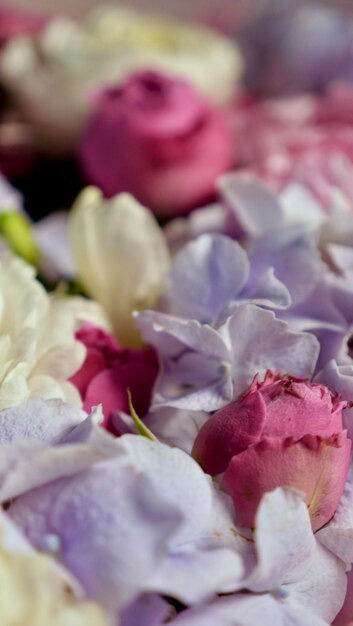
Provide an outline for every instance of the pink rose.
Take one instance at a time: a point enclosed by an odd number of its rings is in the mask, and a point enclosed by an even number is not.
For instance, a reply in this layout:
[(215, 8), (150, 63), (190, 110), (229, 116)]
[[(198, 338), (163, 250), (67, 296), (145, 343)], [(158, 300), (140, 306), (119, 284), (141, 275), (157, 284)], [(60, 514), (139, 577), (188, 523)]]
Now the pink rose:
[(193, 455), (205, 471), (213, 476), (224, 472), (223, 483), (231, 496), (236, 510), (238, 525), (253, 527), (256, 510), (263, 494), (280, 486), (289, 486), (300, 489), (304, 494), (315, 532), (333, 516), (343, 491), (349, 464), (351, 443), (342, 427), (342, 409), (347, 405), (322, 384), (311, 384), (303, 379), (279, 375), (268, 371), (263, 382), (258, 382), (257, 377), (242, 397), (216, 412), (202, 427), (194, 444)]
[(276, 191), (282, 191), (291, 183), (298, 183), (308, 189), (318, 201), (324, 214), (330, 214), (333, 206), (333, 195), (336, 189), (340, 190), (351, 205), (353, 201), (353, 194), (351, 182), (353, 173), (353, 130), (352, 125), (353, 87), (336, 85), (323, 96), (306, 95), (255, 102), (245, 100), (236, 102), (234, 109), (234, 122), (238, 148), (238, 163), (241, 175), (259, 177)]
[(106, 332), (87, 323), (76, 334), (76, 338), (86, 346), (87, 350), (85, 361), (79, 371), (70, 379), (80, 392), (85, 410), (89, 412), (94, 405), (102, 404), (104, 416), (103, 427), (115, 432), (111, 419), (113, 412), (120, 411), (129, 413), (127, 391), (130, 387), (135, 410), (140, 417), (145, 415), (149, 408), (152, 390), (158, 371), (156, 356), (152, 349), (136, 350), (121, 348), (115, 338)]
[(152, 72), (139, 72), (128, 78), (122, 86), (105, 89), (98, 98), (95, 111), (88, 123), (81, 141), (79, 158), (87, 181), (100, 187), (108, 197), (124, 191), (132, 193), (140, 202), (162, 216), (186, 212), (208, 200), (214, 192), (215, 179), (232, 166), (233, 142), (225, 112), (211, 105), (184, 80), (172, 78)]

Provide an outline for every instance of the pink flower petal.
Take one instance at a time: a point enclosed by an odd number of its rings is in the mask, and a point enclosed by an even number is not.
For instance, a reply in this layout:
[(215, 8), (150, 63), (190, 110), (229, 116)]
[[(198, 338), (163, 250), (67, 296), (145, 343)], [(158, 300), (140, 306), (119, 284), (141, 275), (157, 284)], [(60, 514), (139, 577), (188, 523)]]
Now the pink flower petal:
[(304, 492), (314, 531), (318, 530), (333, 516), (342, 494), (348, 470), (351, 446), (351, 442), (347, 437), (346, 431), (325, 439), (318, 436), (306, 435), (300, 440), (273, 438), (266, 438), (233, 458), (224, 474), (224, 484), (232, 497), (237, 516), (237, 523), (242, 526), (253, 526), (255, 514), (262, 495), (280, 486), (294, 487)]

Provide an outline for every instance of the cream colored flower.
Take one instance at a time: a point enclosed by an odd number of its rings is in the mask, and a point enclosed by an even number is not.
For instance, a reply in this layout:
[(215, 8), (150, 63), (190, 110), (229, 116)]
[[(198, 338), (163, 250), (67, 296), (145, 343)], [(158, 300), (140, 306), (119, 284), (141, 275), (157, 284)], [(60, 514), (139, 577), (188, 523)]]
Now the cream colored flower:
[[(49, 557), (36, 553), (26, 546), (25, 542), (21, 546), (16, 545), (15, 551), (6, 545), (9, 541), (4, 540), (4, 515), (2, 513), (0, 529), (1, 537), (0, 558), (0, 606), (1, 626), (108, 626), (109, 622), (102, 608), (93, 602), (81, 600), (75, 597), (68, 584), (70, 578), (52, 562)], [(10, 543), (21, 541), (19, 537), (15, 537), (16, 530), (11, 530), (12, 535)]]
[(76, 403), (81, 403), (76, 388), (67, 381), (81, 365), (84, 358), (84, 349), (81, 343), (76, 341), (74, 335), (79, 323), (79, 318), (85, 318), (86, 304), (60, 296), (49, 296), (41, 285), (35, 278), (35, 272), (32, 267), (13, 255), (8, 251), (0, 252), (0, 410), (21, 403), (31, 396), (40, 396), (44, 398), (58, 398)]
[(211, 100), (221, 104), (229, 101), (237, 88), (243, 67), (242, 57), (236, 44), (231, 40), (206, 28), (152, 15), (122, 7), (106, 7), (94, 10), (81, 25), (67, 18), (54, 18), (36, 40), (25, 36), (15, 38), (2, 53), (0, 71), (1, 78), (12, 91), (24, 108), (27, 116), (34, 124), (39, 142), (56, 151), (69, 149), (77, 138), (90, 108), (90, 96), (103, 86), (118, 83), (134, 70), (154, 69), (185, 78)]
[(138, 345), (140, 341), (132, 316), (133, 311), (153, 307), (158, 297), (165, 287), (167, 273), (169, 268), (169, 255), (162, 231), (150, 211), (141, 205), (129, 194), (120, 194), (109, 200), (104, 200), (101, 191), (94, 187), (87, 187), (78, 197), (71, 211), (69, 223), (69, 232), (73, 255), (76, 262), (79, 275), (88, 293), (104, 307), (116, 334), (123, 344), (130, 346)]

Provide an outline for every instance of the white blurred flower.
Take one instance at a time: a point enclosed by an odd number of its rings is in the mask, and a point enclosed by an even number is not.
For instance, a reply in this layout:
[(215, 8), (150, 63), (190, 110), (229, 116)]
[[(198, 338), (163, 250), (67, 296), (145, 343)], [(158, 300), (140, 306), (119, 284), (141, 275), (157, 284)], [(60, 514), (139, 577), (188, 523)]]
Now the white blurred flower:
[(120, 83), (131, 72), (143, 69), (154, 69), (185, 78), (211, 100), (221, 104), (229, 101), (237, 88), (244, 64), (238, 46), (233, 41), (206, 28), (152, 15), (122, 7), (104, 7), (91, 12), (81, 24), (62, 17), (53, 18), (36, 39), (24, 36), (16, 38), (8, 44), (2, 54), (0, 68), (0, 76), (24, 110), (27, 119), (34, 124), (39, 144), (56, 152), (72, 149), (91, 107), (92, 95), (103, 86)]
[(80, 402), (77, 392), (68, 380), (81, 365), (84, 358), (84, 350), (81, 343), (75, 341), (74, 335), (80, 316), (85, 317), (85, 305), (83, 299), (81, 304), (62, 297), (48, 295), (42, 286), (35, 278), (35, 270), (20, 259), (7, 252), (0, 252), (0, 410), (20, 403), (32, 396), (39, 396), (45, 398), (58, 398), (76, 403)]
[(48, 557), (35, 552), (2, 512), (0, 519), (0, 531), (1, 535), (0, 556), (0, 600), (1, 626), (39, 626), (82, 626), (108, 626), (108, 620), (102, 608), (93, 602), (79, 599), (74, 596), (70, 587), (71, 578)]
[(153, 307), (158, 297), (164, 289), (169, 266), (169, 255), (163, 234), (151, 212), (140, 204), (129, 194), (120, 194), (109, 200), (104, 199), (99, 189), (94, 187), (86, 187), (77, 198), (70, 215), (69, 230), (72, 250), (80, 278), (88, 293), (104, 307), (116, 334), (123, 344), (130, 346), (138, 345), (140, 342), (132, 315), (133, 310), (141, 310)]

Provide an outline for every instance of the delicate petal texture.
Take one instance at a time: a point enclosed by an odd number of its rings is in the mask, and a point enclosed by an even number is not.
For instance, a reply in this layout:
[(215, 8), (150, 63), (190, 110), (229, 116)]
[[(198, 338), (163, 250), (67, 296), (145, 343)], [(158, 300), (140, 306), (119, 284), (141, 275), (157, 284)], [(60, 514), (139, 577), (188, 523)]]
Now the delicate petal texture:
[(325, 547), (335, 554), (343, 561), (349, 564), (353, 564), (353, 467), (351, 466), (348, 474), (347, 479), (341, 499), (333, 519), (317, 533), (317, 537)]
[[(71, 589), (71, 579), (52, 560), (47, 557), (34, 552), (17, 533), (17, 542), (14, 546), (16, 530), (10, 528), (6, 517), (2, 513), (1, 518), (0, 583), (1, 622), (3, 626), (11, 626), (15, 624), (19, 626), (49, 626), (87, 626), (91, 624), (97, 626), (108, 626), (109, 622), (108, 617), (100, 606), (94, 603), (75, 598)], [(9, 542), (9, 531), (12, 537)]]
[(25, 438), (31, 438), (50, 443), (54, 443), (58, 441), (86, 418), (86, 414), (79, 409), (71, 405), (66, 404), (59, 400), (45, 400), (41, 398), (30, 398), (25, 402), (15, 407), (0, 411), (0, 443), (2, 444)]
[(174, 314), (188, 318), (194, 318), (203, 323), (212, 324), (223, 310), (237, 297), (249, 277), (249, 263), (245, 252), (238, 243), (221, 235), (203, 235), (183, 248), (174, 260), (171, 272), (171, 288), (169, 296), (171, 300), (171, 306)]
[(268, 368), (285, 373), (290, 373), (295, 376), (310, 377), (314, 369), (319, 350), (319, 345), (317, 340), (314, 336), (307, 333), (296, 333), (290, 330), (286, 324), (276, 319), (272, 312), (263, 310), (253, 305), (245, 305), (237, 310), (228, 321), (221, 331), (225, 339), (231, 342), (233, 351), (232, 361), (233, 369), (234, 398), (243, 392), (256, 373), (263, 378)]
[[(191, 458), (180, 450), (172, 449), (141, 437), (125, 435), (114, 443), (115, 453), (110, 451), (111, 458), (95, 464), (76, 474), (50, 482), (42, 474), (42, 485), (17, 498), (10, 511), (11, 516), (38, 548), (45, 549), (45, 537), (56, 535), (60, 559), (80, 580), (89, 594), (114, 611), (127, 606), (144, 591), (166, 592), (187, 602), (200, 602), (215, 592), (231, 585), (236, 589), (241, 587), (244, 570), (241, 558), (234, 546), (224, 546), (218, 541), (213, 514), (214, 500), (217, 496), (211, 481)], [(206, 575), (205, 564), (213, 573)], [(197, 584), (190, 583), (197, 573)]]
[[(320, 256), (312, 238), (300, 227), (291, 227), (269, 235), (253, 243), (249, 251), (250, 264), (258, 271), (269, 266), (273, 266), (276, 277), (287, 287), (290, 294), (292, 306), (296, 306), (305, 300), (312, 292), (321, 277), (324, 268)], [(305, 282), (302, 276), (306, 277)]]
[(119, 626), (159, 626), (174, 614), (175, 609), (159, 596), (154, 594), (143, 594), (122, 612)]
[(244, 391), (255, 375), (264, 376), (268, 368), (298, 375), (310, 376), (314, 369), (319, 349), (318, 341), (312, 334), (292, 332), (285, 323), (276, 319), (273, 313), (262, 309), (254, 305), (246, 304), (239, 307), (218, 331), (207, 325), (202, 325), (195, 320), (186, 320), (157, 312), (147, 311), (138, 316), (138, 325), (144, 339), (156, 349), (162, 359), (160, 375), (156, 384), (152, 408), (171, 406), (182, 409), (213, 411), (219, 408)]
[(265, 436), (286, 438), (291, 436), (297, 440), (307, 434), (318, 435), (325, 437), (338, 433), (342, 430), (342, 411), (347, 403), (342, 402), (323, 385), (310, 383), (304, 379), (282, 376), (268, 371), (263, 382), (259, 382), (256, 376), (249, 388), (241, 398), (227, 405), (212, 415), (202, 428), (194, 446), (193, 455), (208, 474), (215, 475), (225, 471), (232, 457), (258, 442)]
[(203, 325), (195, 320), (186, 320), (152, 311), (146, 311), (138, 316), (138, 324), (144, 339), (153, 346), (166, 352), (167, 356), (174, 357), (185, 350), (185, 346), (195, 352), (202, 352), (205, 356), (208, 352), (215, 360), (226, 359), (228, 355), (228, 350), (219, 334), (214, 329), (207, 325)]
[(47, 295), (40, 283), (35, 280), (33, 268), (9, 253), (3, 253), (0, 258), (0, 343), (1, 347), (0, 366), (0, 410), (21, 403), (31, 396), (40, 396), (44, 398), (58, 398), (80, 403), (75, 387), (66, 381), (80, 366), (84, 357), (84, 347), (75, 341), (74, 334), (81, 313), (84, 317), (84, 306), (80, 309), (79, 301), (73, 306), (69, 299)]
[(265, 426), (266, 414), (266, 406), (259, 392), (246, 395), (239, 400), (227, 405), (212, 415), (204, 425), (197, 438), (192, 452), (193, 456), (201, 465), (205, 472), (214, 476), (225, 471), (233, 456), (243, 451), (260, 440)]
[(174, 315), (196, 319), (205, 324), (209, 324), (214, 327), (219, 327), (240, 304), (248, 301), (261, 306), (277, 308), (287, 308), (292, 301), (287, 287), (276, 277), (270, 260), (263, 262), (261, 256), (259, 261), (254, 254), (251, 267), (246, 253), (238, 243), (220, 234), (204, 234), (185, 246), (173, 260), (170, 278), (171, 285), (166, 297), (167, 310)]
[(264, 438), (257, 444), (233, 457), (228, 466), (224, 476), (224, 482), (233, 499), (236, 511), (237, 524), (252, 527), (256, 510), (262, 495), (280, 485), (298, 488), (305, 493), (305, 500), (308, 506), (314, 531), (320, 528), (331, 519), (338, 505), (344, 486), (348, 470), (351, 446), (351, 441), (347, 439), (345, 432), (326, 439), (310, 435), (306, 435), (297, 442), (292, 439)]
[(251, 302), (260, 306), (283, 309), (287, 309), (291, 303), (291, 297), (286, 285), (277, 278), (274, 267), (268, 267), (254, 264), (251, 268), (249, 281), (241, 295), (242, 299)]
[(239, 594), (225, 598), (220, 598), (209, 604), (203, 606), (190, 609), (180, 614), (174, 622), (175, 626), (223, 626), (248, 626), (258, 624), (262, 626), (314, 626), (329, 626), (328, 623), (298, 603), (290, 600), (277, 599), (275, 594), (254, 595), (250, 594)]
[(186, 320), (151, 311), (147, 311), (138, 316), (137, 320), (138, 326), (145, 341), (152, 345), (163, 358), (160, 375), (156, 383), (152, 409), (168, 406), (181, 409), (198, 410), (214, 410), (232, 399), (232, 385), (229, 367), (230, 355), (228, 349), (219, 333), (208, 325), (202, 325), (195, 320)]
[(255, 520), (255, 535), (257, 556), (258, 560), (257, 567), (250, 576), (247, 586), (253, 591), (263, 592), (267, 589), (276, 588), (288, 579), (288, 581), (294, 582), (305, 562), (309, 559), (315, 545), (315, 539), (310, 526), (310, 519), (304, 502), (301, 493), (290, 489), (277, 488), (276, 490), (263, 496)]
[[(330, 623), (342, 605), (346, 590), (346, 579), (343, 563), (327, 550), (323, 548), (312, 533), (307, 509), (302, 500), (301, 494), (292, 490), (279, 488), (263, 497), (256, 519), (255, 538), (258, 560), (258, 564), (251, 574), (245, 586), (256, 592), (268, 590), (279, 601), (297, 603)], [(331, 585), (333, 579), (336, 585)]]
[(232, 174), (228, 174), (220, 178), (219, 187), (226, 204), (232, 208), (239, 223), (244, 232), (252, 238), (257, 238), (276, 231), (281, 225), (283, 221), (281, 207), (275, 195), (264, 185), (261, 182), (242, 180), (236, 177)]
[[(81, 582), (89, 595), (96, 598), (112, 611), (120, 609), (134, 599), (162, 557), (167, 539), (177, 527), (180, 519), (175, 507), (171, 507), (158, 497), (149, 480), (134, 474), (129, 465), (122, 465), (113, 460), (96, 466), (82, 475), (77, 475), (71, 479), (61, 479), (52, 485), (38, 488), (18, 500), (11, 514), (16, 523), (27, 530), (32, 541), (38, 548), (43, 547), (43, 537), (49, 534), (59, 536), (62, 547), (61, 558), (63, 563)], [(82, 527), (82, 515), (86, 521)]]
[(189, 409), (182, 410), (169, 407), (155, 411), (149, 414), (144, 418), (144, 422), (159, 440), (173, 447), (177, 447), (190, 454), (197, 435), (200, 429), (209, 417), (208, 413), (201, 411), (193, 411)]
[(315, 380), (326, 385), (334, 392), (338, 393), (342, 399), (348, 401), (348, 406), (344, 409), (343, 416), (343, 421), (345, 428), (347, 428), (350, 438), (352, 438), (353, 432), (353, 407), (349, 406), (353, 398), (353, 365), (346, 365), (338, 366), (336, 362), (332, 359), (327, 364), (323, 370), (316, 376)]
[(63, 443), (71, 445), (50, 446), (42, 441), (38, 441), (22, 439), (0, 446), (0, 501), (5, 502), (14, 497), (48, 481), (65, 476), (71, 476), (89, 467), (95, 462), (109, 458), (118, 453), (114, 440), (103, 431), (92, 423), (92, 418), (88, 418), (63, 436)]
[(85, 324), (76, 334), (76, 338), (81, 341), (86, 348), (86, 357), (82, 366), (71, 379), (79, 391), (82, 398), (85, 410), (89, 411), (95, 406), (101, 404), (104, 415), (103, 426), (114, 432), (121, 432), (114, 428), (114, 413), (121, 412), (129, 413), (128, 392), (129, 388), (132, 395), (134, 407), (139, 416), (143, 418), (147, 412), (150, 406), (153, 385), (158, 373), (158, 365), (155, 353), (152, 349), (135, 350), (121, 348), (113, 335), (91, 324)]
[(153, 306), (164, 287), (169, 264), (169, 258), (163, 235), (150, 212), (127, 194), (121, 194), (110, 200), (104, 200), (100, 190), (92, 187), (84, 190), (77, 199), (70, 215), (69, 230), (72, 249), (80, 277), (91, 296), (101, 303), (110, 319), (116, 334), (124, 344), (133, 345), (139, 342), (132, 315), (135, 309), (139, 310)]

